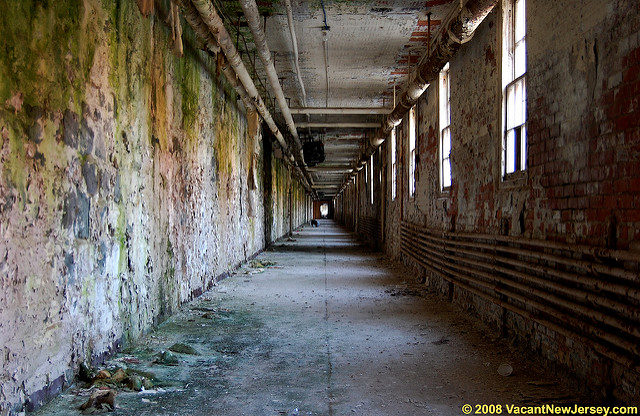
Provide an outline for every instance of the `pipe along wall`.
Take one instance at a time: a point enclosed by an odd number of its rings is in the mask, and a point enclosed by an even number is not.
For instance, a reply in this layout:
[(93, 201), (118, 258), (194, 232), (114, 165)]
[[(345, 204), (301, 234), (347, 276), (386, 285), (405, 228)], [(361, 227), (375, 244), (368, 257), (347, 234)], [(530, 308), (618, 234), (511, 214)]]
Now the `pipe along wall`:
[(0, 48), (0, 352), (0, 415), (37, 407), (64, 387), (82, 362), (96, 362), (144, 332), (157, 323), (274, 240), (289, 232), (291, 215), (293, 228), (308, 220), (311, 202), (303, 187), (278, 155), (254, 111), (246, 112), (231, 86), (216, 71), (216, 60), (195, 47), (195, 37), (184, 21), (184, 57), (174, 55), (170, 29), (163, 24), (162, 7), (148, 19), (141, 16), (134, 0), (103, 1), (73, 0), (46, 2), (27, 0), (5, 3), (0, 20), (0, 36), (6, 46)]

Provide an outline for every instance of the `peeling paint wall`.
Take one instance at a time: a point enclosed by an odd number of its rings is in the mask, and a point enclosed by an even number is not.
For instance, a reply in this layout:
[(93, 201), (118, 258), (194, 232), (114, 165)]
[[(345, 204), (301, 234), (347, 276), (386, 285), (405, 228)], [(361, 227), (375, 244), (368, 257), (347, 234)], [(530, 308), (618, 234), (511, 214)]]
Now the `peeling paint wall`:
[(272, 217), (270, 241), (274, 241), (309, 221), (311, 217), (309, 208), (311, 200), (301, 182), (292, 174), (290, 168), (282, 159), (272, 156), (272, 203), (270, 208), (273, 215)]
[[(596, 352), (588, 343), (562, 335), (523, 316), (507, 310), (441, 278), (441, 273), (428, 272), (401, 251), (401, 226), (404, 220), (426, 230), (514, 237), (519, 239), (557, 242), (569, 248), (577, 244), (621, 251), (633, 257), (640, 247), (640, 134), (638, 96), (640, 81), (640, 14), (636, 1), (580, 1), (569, 2), (527, 1), (527, 42), (528, 168), (526, 174), (512, 180), (501, 180), (502, 107), (501, 70), (502, 50), (502, 11), (500, 6), (485, 19), (470, 42), (462, 46), (450, 63), (451, 85), (453, 187), (445, 193), (440, 190), (438, 165), (439, 139), (437, 82), (432, 83), (418, 103), (418, 163), (415, 198), (408, 198), (407, 119), (398, 128), (398, 199), (391, 201), (390, 169), (387, 161), (386, 205), (377, 218), (384, 222), (384, 251), (416, 268), (416, 278), (422, 279), (499, 329), (512, 333), (542, 355), (579, 375), (600, 394), (621, 399), (637, 397), (640, 375), (635, 371)], [(360, 172), (357, 187), (350, 186), (337, 201), (338, 218), (345, 224), (354, 224), (363, 216), (373, 214)], [(625, 298), (628, 312), (624, 319), (633, 319), (633, 305)], [(637, 262), (623, 266), (637, 275)], [(389, 147), (384, 144), (384, 157), (389, 159)], [(611, 278), (589, 274), (606, 282)], [(626, 340), (633, 343), (636, 339), (625, 334)], [(544, 278), (552, 282), (554, 277), (548, 275)]]
[[(0, 146), (0, 369), (0, 414), (38, 406), (70, 381), (80, 361), (98, 361), (106, 354), (140, 335), (250, 256), (264, 248), (263, 142), (258, 116), (241, 108), (232, 89), (215, 72), (215, 59), (198, 50), (192, 34), (184, 22), (185, 57), (176, 57), (162, 7), (152, 18), (142, 18), (134, 0), (71, 0), (51, 2), (27, 0), (5, 3), (0, 18)], [(282, 166), (276, 176), (293, 187), (297, 201), (307, 197)], [(285, 234), (283, 204), (280, 198), (272, 238)], [(296, 226), (305, 215), (298, 214)]]

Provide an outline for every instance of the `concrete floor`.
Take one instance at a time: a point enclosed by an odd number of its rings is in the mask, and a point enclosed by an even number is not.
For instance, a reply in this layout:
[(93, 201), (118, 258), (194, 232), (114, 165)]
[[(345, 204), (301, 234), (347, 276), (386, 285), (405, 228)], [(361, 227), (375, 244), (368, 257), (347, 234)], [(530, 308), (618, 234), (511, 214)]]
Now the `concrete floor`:
[[(261, 261), (274, 261), (276, 265), (263, 269), (246, 266), (161, 325), (131, 349), (112, 360), (111, 364), (153, 372), (160, 388), (141, 393), (120, 391), (116, 398), (116, 415), (460, 415), (462, 404), (525, 404), (560, 403), (583, 399), (565, 380), (543, 370), (539, 362), (509, 346), (483, 325), (433, 294), (423, 293), (405, 269), (358, 245), (350, 234), (328, 221), (322, 221), (319, 228), (305, 227), (295, 234), (295, 241), (280, 242), (257, 258)], [(40, 411), (39, 415), (66, 415), (80, 413), (75, 409), (86, 400), (87, 391), (77, 385)], [(177, 354), (181, 361), (179, 366), (165, 366), (152, 363), (154, 355), (175, 342), (186, 343), (194, 347), (200, 356)], [(497, 369), (501, 363), (510, 363), (515, 371), (510, 377), (499, 376)]]

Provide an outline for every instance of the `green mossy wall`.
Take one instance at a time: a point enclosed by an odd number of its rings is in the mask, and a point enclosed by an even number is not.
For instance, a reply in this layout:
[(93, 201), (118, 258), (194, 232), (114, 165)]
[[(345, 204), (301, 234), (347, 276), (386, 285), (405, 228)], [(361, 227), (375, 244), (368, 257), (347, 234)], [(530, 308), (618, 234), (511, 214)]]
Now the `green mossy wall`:
[[(23, 0), (3, 2), (0, 18), (0, 140), (0, 360), (0, 415), (18, 411), (26, 403), (35, 408), (71, 379), (80, 361), (96, 360), (144, 332), (213, 283), (215, 279), (264, 247), (264, 224), (262, 150), (261, 130), (255, 114), (245, 112), (232, 89), (215, 75), (215, 59), (196, 49), (193, 35), (183, 20), (185, 56), (177, 57), (161, 9), (148, 19), (141, 16), (134, 0)], [(300, 187), (284, 167), (279, 167), (277, 195), (284, 186)], [(279, 198), (277, 222), (284, 225), (284, 204)], [(282, 226), (274, 237), (284, 235)]]

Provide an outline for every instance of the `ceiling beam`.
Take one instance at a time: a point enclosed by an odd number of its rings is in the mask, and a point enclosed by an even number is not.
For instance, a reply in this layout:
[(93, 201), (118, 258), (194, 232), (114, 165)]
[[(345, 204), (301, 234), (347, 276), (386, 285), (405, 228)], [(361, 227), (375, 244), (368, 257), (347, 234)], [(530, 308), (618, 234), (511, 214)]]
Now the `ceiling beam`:
[(362, 122), (356, 122), (348, 123), (350, 122), (334, 123), (310, 122), (301, 122), (296, 124), (298, 128), (359, 128), (374, 129), (382, 127), (380, 123)]
[(322, 175), (327, 175), (325, 176), (334, 175), (338, 175), (341, 177), (343, 177), (347, 175), (347, 173), (345, 172), (312, 172), (317, 176), (322, 177)]
[(325, 173), (329, 172), (338, 173), (350, 173), (354, 170), (350, 167), (332, 166), (321, 167), (315, 166), (317, 167), (309, 167), (306, 169), (310, 172), (320, 172)]
[(385, 115), (390, 113), (393, 109), (384, 107), (362, 107), (358, 108), (352, 107), (333, 107), (329, 108), (317, 107), (308, 107), (304, 108), (290, 108), (291, 114), (321, 114), (354, 115), (359, 114), (370, 115), (381, 114)]
[(351, 142), (344, 140), (346, 141), (338, 142), (324, 142), (325, 148), (325, 150), (335, 148), (357, 148), (361, 147), (361, 143), (357, 142)]

